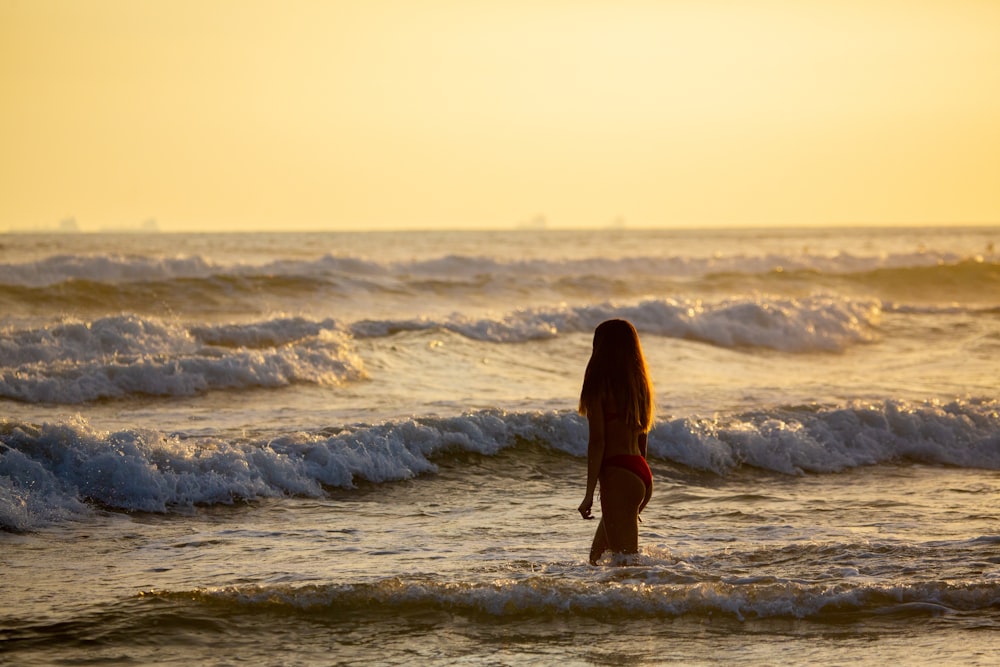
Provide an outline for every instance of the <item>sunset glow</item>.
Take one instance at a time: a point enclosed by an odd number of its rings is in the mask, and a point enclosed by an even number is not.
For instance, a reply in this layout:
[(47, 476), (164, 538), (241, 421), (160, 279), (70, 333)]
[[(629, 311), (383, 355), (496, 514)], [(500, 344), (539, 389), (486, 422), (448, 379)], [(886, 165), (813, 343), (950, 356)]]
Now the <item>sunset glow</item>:
[(154, 218), (162, 231), (293, 229), (507, 228), (542, 218), (551, 227), (601, 227), (621, 220), (634, 227), (856, 224), (975, 224), (1000, 222), (1000, 4), (983, 0), (891, 2), (708, 2), (404, 1), (331, 2), (63, 0), (0, 1), (0, 151), (0, 230), (49, 229), (72, 217), (84, 231), (135, 226)]

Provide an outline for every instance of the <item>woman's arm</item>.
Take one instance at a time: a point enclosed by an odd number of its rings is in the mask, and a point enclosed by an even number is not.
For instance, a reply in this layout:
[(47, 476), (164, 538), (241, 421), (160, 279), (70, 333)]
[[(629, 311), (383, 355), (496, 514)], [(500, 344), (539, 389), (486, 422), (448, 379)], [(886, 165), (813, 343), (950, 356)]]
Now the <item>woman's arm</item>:
[(647, 458), (648, 432), (644, 432), (639, 435), (638, 443), (639, 451), (643, 458)]
[(589, 431), (588, 442), (588, 448), (587, 483), (584, 501), (579, 505), (579, 510), (584, 519), (593, 519), (592, 512), (593, 501), (603, 459), (605, 445), (604, 428), (604, 416), (599, 403), (587, 406), (587, 415)]

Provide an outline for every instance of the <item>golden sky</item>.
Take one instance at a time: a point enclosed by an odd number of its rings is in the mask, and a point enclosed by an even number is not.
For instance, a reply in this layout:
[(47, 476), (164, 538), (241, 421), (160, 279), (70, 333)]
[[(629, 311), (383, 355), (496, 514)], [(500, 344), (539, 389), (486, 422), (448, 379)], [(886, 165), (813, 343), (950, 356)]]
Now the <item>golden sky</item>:
[(541, 215), (552, 228), (605, 226), (619, 218), (636, 227), (816, 224), (999, 223), (1000, 213), (1000, 2), (993, 0), (204, 0), (0, 0), (0, 230), (49, 228), (72, 216), (83, 230), (131, 227), (154, 218), (162, 230), (509, 228)]

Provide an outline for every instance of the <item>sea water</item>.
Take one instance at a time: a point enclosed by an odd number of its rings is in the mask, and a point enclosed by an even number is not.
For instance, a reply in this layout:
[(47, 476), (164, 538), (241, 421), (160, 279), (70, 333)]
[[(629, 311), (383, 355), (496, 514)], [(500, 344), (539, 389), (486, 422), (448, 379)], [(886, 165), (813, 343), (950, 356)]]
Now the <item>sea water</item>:
[[(0, 241), (0, 664), (817, 664), (996, 664), (1000, 639), (1000, 229), (852, 229), (717, 231), (640, 230), (287, 234), (5, 235)], [(611, 316), (631, 319), (640, 333), (656, 388), (656, 422), (648, 440), (655, 495), (641, 518), (639, 556), (586, 563), (594, 522), (581, 520), (587, 429), (575, 408), (595, 326)]]

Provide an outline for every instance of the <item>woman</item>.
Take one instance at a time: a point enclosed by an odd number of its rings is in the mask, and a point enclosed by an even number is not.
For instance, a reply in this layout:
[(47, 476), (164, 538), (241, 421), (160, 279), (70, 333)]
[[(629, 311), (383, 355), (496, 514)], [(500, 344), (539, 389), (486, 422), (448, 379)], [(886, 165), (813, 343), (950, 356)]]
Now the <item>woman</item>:
[(639, 514), (649, 501), (652, 493), (652, 476), (646, 460), (647, 436), (653, 417), (653, 389), (636, 329), (627, 320), (615, 319), (603, 322), (595, 330), (592, 355), (586, 369), (578, 411), (587, 418), (589, 426), (587, 487), (585, 497), (578, 509), (584, 519), (591, 519), (594, 493), (599, 480), (602, 517), (596, 531), (590, 552), (590, 562), (595, 565), (606, 550), (622, 554), (638, 553), (638, 528)]

